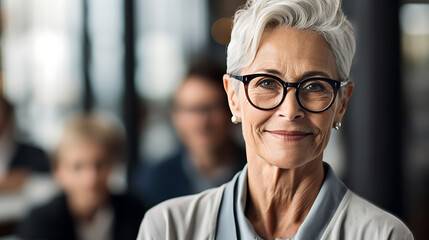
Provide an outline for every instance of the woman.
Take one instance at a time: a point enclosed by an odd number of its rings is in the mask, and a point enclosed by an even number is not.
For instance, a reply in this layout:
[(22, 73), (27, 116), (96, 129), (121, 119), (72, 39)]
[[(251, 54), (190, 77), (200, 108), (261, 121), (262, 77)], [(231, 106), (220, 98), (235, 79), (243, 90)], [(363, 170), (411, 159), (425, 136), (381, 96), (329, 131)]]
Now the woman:
[(109, 192), (108, 185), (108, 180), (117, 161), (122, 157), (123, 147), (123, 138), (120, 131), (112, 122), (98, 116), (79, 116), (71, 122), (66, 129), (61, 140), (52, 164), (53, 174), (64, 193), (43, 206), (33, 210), (20, 226), (18, 234), (22, 239), (69, 240), (109, 240), (118, 240), (135, 239), (141, 219), (144, 214), (144, 209), (137, 199), (124, 195), (114, 195)]
[(164, 202), (148, 212), (142, 222), (138, 239), (413, 239), (412, 234), (401, 221), (354, 194), (335, 176), (329, 165), (323, 162), (323, 151), (327, 145), (332, 127), (339, 130), (354, 84), (348, 78), (355, 49), (353, 30), (340, 8), (340, 0), (253, 0), (236, 13), (231, 39), (228, 49), (227, 68), (228, 74), (224, 76), (224, 84), (234, 122), (241, 122), (246, 145), (247, 165), (234, 179), (222, 187), (199, 194)]

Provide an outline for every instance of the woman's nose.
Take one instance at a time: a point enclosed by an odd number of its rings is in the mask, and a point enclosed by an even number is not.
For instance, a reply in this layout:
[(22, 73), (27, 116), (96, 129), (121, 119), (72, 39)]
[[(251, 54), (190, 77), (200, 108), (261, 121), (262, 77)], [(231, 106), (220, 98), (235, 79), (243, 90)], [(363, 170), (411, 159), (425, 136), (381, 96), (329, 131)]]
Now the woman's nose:
[(299, 104), (295, 94), (295, 88), (288, 88), (287, 91), (285, 98), (278, 108), (277, 109), (276, 114), (280, 117), (288, 121), (293, 121), (304, 116), (304, 110)]

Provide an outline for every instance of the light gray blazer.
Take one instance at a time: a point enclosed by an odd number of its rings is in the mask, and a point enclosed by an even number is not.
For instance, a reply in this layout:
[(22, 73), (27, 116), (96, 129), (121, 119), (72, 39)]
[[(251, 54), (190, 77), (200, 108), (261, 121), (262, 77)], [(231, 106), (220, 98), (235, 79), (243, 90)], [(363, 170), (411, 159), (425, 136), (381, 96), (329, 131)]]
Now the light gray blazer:
[[(216, 231), (221, 203), (225, 188), (227, 189), (237, 181), (237, 176), (233, 180), (219, 187), (205, 191), (199, 194), (172, 199), (164, 202), (149, 210), (146, 214), (141, 224), (137, 240), (162, 240), (166, 239), (175, 240), (215, 240)], [(358, 239), (379, 240), (413, 240), (412, 234), (406, 226), (397, 218), (360, 197), (347, 189), (329, 223), (322, 234), (319, 234), (323, 240), (354, 240)], [(227, 240), (237, 238), (233, 236)]]

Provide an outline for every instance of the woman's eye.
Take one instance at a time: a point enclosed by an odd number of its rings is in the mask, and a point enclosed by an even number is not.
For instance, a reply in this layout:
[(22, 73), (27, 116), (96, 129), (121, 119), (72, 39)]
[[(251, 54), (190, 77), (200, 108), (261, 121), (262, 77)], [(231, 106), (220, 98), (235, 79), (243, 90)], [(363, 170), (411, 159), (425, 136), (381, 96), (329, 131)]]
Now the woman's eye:
[(317, 82), (312, 82), (307, 84), (302, 88), (302, 89), (306, 91), (324, 91), (326, 90), (325, 86), (321, 83)]
[(276, 80), (270, 79), (263, 79), (259, 81), (257, 85), (264, 88), (277, 88), (278, 86), (278, 82), (277, 84)]

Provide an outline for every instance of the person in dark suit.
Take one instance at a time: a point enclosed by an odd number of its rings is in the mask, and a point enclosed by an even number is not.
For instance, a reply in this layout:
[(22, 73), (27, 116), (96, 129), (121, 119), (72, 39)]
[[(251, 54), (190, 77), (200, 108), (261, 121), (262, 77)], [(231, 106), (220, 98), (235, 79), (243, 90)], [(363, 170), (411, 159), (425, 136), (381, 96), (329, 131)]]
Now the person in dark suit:
[(17, 235), (22, 239), (69, 240), (124, 240), (136, 238), (140, 222), (145, 212), (145, 208), (138, 199), (129, 195), (116, 195), (109, 192), (108, 181), (116, 161), (122, 157), (124, 146), (122, 133), (109, 120), (93, 115), (76, 117), (67, 127), (60, 142), (52, 162), (53, 175), (59, 186), (63, 189), (63, 193), (44, 205), (32, 210), (20, 225)]
[(157, 165), (149, 167), (139, 178), (140, 194), (142, 198), (148, 206), (153, 206), (165, 200), (186, 195), (194, 194), (213, 187), (222, 185), (226, 181), (232, 178), (234, 174), (241, 170), (245, 163), (243, 160), (246, 156), (244, 150), (237, 146), (237, 151), (230, 160), (233, 165), (225, 167), (222, 175), (217, 179), (209, 179), (205, 180), (203, 174), (197, 172), (190, 164), (188, 157), (188, 152), (183, 148), (178, 152)]
[[(42, 239), (75, 240), (79, 239), (77, 233), (74, 217), (71, 212), (67, 200), (66, 195), (63, 194), (58, 196), (49, 203), (34, 210), (20, 227), (20, 237), (23, 239)], [(136, 198), (130, 196), (116, 195), (111, 195), (110, 200), (114, 213), (114, 217), (111, 230), (112, 230), (112, 236), (108, 239), (119, 239), (117, 240), (135, 239), (137, 230), (142, 217), (144, 214), (140, 201)]]
[(174, 97), (171, 116), (174, 127), (183, 145), (177, 153), (156, 165), (145, 168), (134, 180), (134, 190), (151, 206), (170, 198), (197, 193), (220, 185), (231, 179), (245, 164), (245, 151), (233, 140), (233, 125), (230, 121), (230, 116), (224, 90), (221, 80), (225, 70), (212, 60), (206, 58), (192, 64), (184, 80), (179, 87)]
[(0, 96), (0, 191), (16, 191), (20, 190), (27, 180), (28, 175), (35, 173), (49, 173), (49, 161), (45, 152), (39, 148), (24, 142), (19, 141), (14, 138), (14, 108), (12, 104), (4, 98)]

